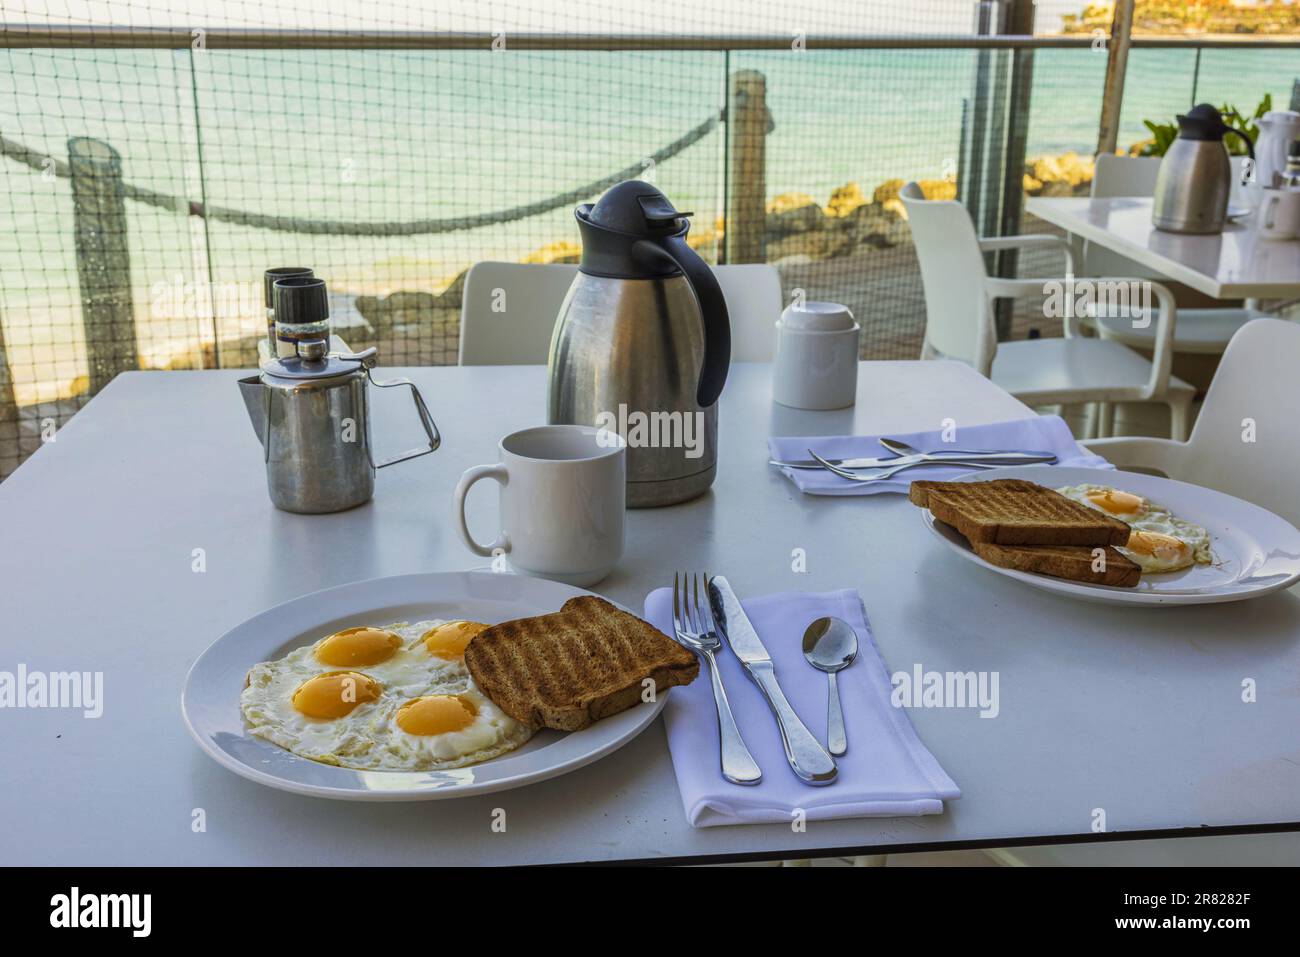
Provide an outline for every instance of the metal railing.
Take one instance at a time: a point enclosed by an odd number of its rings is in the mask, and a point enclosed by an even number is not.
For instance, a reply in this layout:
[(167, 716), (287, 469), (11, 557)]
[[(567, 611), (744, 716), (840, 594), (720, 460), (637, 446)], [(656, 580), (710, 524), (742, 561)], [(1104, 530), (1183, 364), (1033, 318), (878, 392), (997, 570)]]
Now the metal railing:
[[(806, 50), (978, 49), (1062, 49), (1095, 47), (1099, 38), (1085, 34), (1027, 35), (816, 35), (683, 34), (483, 33), (358, 30), (321, 30), (103, 26), (16, 24), (0, 28), (0, 48), (212, 49), (488, 50), (503, 42), (506, 49), (560, 51), (738, 51), (789, 50), (796, 41)], [(1167, 49), (1300, 48), (1300, 36), (1243, 34), (1239, 36), (1132, 36), (1132, 48)]]

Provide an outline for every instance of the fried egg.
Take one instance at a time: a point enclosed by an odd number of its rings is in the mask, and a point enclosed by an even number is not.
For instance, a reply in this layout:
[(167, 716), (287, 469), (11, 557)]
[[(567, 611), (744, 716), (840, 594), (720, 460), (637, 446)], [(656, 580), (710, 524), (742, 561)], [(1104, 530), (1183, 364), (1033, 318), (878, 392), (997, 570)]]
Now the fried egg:
[(431, 620), (382, 626), (358, 626), (335, 632), (273, 661), (257, 664), (249, 671), (240, 706), (250, 732), (305, 758), (351, 768), (379, 770), (430, 770), (461, 767), (509, 752), (526, 742), (533, 732), (503, 713), (473, 685), (463, 661), (464, 647), (485, 625), (476, 622)]
[(1118, 550), (1141, 567), (1143, 573), (1159, 573), (1176, 571), (1198, 564), (1210, 564), (1213, 560), (1209, 534), (1204, 527), (1177, 517), (1164, 507), (1133, 493), (1103, 486), (1085, 484), (1056, 489), (1059, 493), (1075, 501), (1103, 512), (1130, 525), (1132, 529), (1128, 542)]

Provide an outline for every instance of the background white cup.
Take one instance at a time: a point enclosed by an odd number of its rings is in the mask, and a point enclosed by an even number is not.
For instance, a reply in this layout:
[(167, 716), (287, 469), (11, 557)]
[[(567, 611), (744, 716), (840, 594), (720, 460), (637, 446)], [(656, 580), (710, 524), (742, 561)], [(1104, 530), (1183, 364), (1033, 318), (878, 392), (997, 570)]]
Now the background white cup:
[(1261, 188), (1261, 202), (1255, 214), (1257, 231), (1264, 239), (1289, 239), (1300, 237), (1300, 190), (1292, 188)]
[(773, 369), (773, 399), (780, 404), (800, 409), (821, 410), (844, 408), (855, 403), (859, 353), (860, 326), (846, 306), (823, 302), (805, 302), (785, 308), (777, 324), (777, 346)]
[[(516, 570), (578, 586), (591, 585), (606, 577), (623, 553), (626, 498), (626, 442), (614, 431), (579, 425), (550, 425), (515, 432), (499, 440), (499, 464), (477, 466), (464, 472), (454, 492), (456, 518), (462, 539), (474, 554), (492, 557), (502, 552)], [(499, 483), (500, 532), (492, 544), (482, 545), (469, 532), (465, 514), (465, 497), (474, 483), (488, 477)]]

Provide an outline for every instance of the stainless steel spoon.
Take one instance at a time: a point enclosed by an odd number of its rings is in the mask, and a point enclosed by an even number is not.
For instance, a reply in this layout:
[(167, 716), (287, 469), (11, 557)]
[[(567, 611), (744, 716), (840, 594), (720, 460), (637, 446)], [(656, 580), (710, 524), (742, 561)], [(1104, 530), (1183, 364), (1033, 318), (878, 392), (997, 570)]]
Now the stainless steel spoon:
[(815, 668), (828, 674), (827, 750), (834, 756), (843, 755), (848, 748), (842, 708), (835, 674), (849, 665), (857, 655), (858, 640), (855, 630), (846, 622), (836, 617), (822, 617), (812, 622), (806, 630), (803, 639), (803, 650), (806, 660)]

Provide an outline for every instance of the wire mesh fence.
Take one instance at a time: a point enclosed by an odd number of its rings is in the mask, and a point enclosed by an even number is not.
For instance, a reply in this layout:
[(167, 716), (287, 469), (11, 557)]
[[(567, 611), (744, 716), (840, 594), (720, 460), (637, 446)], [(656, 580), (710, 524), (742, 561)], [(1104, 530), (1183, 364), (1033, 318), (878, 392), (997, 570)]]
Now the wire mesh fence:
[[(786, 290), (847, 303), (863, 324), (866, 358), (915, 358), (924, 328), (924, 297), (897, 189), (914, 178), (931, 194), (993, 204), (1003, 181), (1029, 193), (1074, 194), (1088, 190), (1106, 60), (1104, 42), (1045, 49), (924, 47), (924, 33), (973, 36), (980, 5), (961, 0), (869, 5), (782, 4), (739, 7), (720, 1), (638, 13), (614, 4), (580, 4), (531, 16), (539, 33), (640, 36), (609, 51), (592, 42), (512, 44), (513, 31), (436, 15), (435, 5), (380, 4), (359, 15), (329, 5), (285, 17), (236, 3), (242, 25), (285, 29), (279, 40), (224, 46), (216, 41), (226, 20), (161, 4), (117, 4), (134, 15), (112, 25), (128, 37), (179, 24), (182, 35), (144, 44), (93, 33), (110, 21), (71, 22), (93, 34), (70, 47), (13, 40), (0, 59), (0, 350), (0, 477), (6, 475), (120, 369), (199, 369), (253, 366), (265, 324), (261, 273), (270, 266), (309, 265), (330, 284), (334, 330), (355, 347), (376, 345), (388, 366), (455, 363), (463, 274), (476, 261), (574, 262), (579, 252), (571, 208), (625, 175), (650, 180), (693, 217), (692, 242), (708, 261), (756, 259), (776, 264)], [(1284, 106), (1295, 78), (1295, 49), (1134, 49), (1121, 124), (1121, 147), (1145, 137), (1144, 119), (1167, 120), (1198, 98), (1253, 108), (1266, 92)], [(737, 77), (758, 84), (765, 124), (760, 146), (727, 133), (753, 103), (735, 96)], [(817, 44), (816, 33), (917, 35), (916, 48)], [(389, 31), (386, 41), (310, 43), (311, 29)], [(479, 32), (479, 43), (427, 36), (408, 50), (391, 41), (450, 24)], [(752, 222), (727, 221), (737, 192), (756, 191), (763, 210)], [(6, 24), (49, 20), (44, 0), (5, 10)], [(1011, 335), (1055, 332), (1024, 311), (1011, 319)], [(738, 24), (781, 43), (717, 42)], [(972, 137), (985, 136), (984, 173), (972, 184)], [(1058, 264), (1027, 256), (1015, 267), (1028, 275), (1054, 270)], [(1029, 85), (1014, 102), (1014, 70), (1028, 66)], [(1023, 138), (1023, 153), (1004, 149), (1015, 129)], [(1045, 12), (1078, 5), (1039, 3), (1040, 33)], [(741, 152), (762, 149), (758, 172)]]

